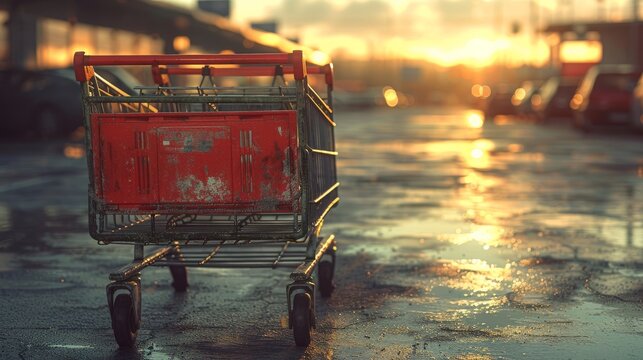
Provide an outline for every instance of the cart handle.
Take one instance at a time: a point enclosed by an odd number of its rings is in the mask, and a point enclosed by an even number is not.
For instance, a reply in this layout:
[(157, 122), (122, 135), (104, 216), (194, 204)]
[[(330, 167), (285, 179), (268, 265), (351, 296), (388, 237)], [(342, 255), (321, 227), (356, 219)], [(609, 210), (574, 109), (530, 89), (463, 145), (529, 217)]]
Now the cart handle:
[[(242, 67), (230, 68), (219, 68), (207, 65), (202, 68), (191, 68), (167, 67), (154, 64), (152, 67), (152, 72), (154, 80), (157, 85), (162, 85), (167, 83), (167, 78), (163, 75), (191, 75), (214, 76), (274, 76), (278, 72), (277, 67), (263, 66)], [(331, 63), (321, 66), (307, 63), (306, 70), (307, 74), (317, 74), (325, 76), (326, 85), (332, 90), (333, 86), (333, 65)], [(281, 67), (282, 74), (295, 74), (295, 67), (292, 65), (284, 65), (286, 66), (277, 65)]]
[(89, 80), (93, 75), (93, 71), (92, 66), (131, 65), (220, 65), (224, 64), (233, 65), (292, 65), (294, 75), (296, 80), (303, 80), (306, 76), (306, 68), (302, 50), (295, 50), (291, 53), (261, 54), (234, 54), (196, 55), (87, 55), (82, 51), (74, 53), (74, 71), (77, 80), (83, 82)]

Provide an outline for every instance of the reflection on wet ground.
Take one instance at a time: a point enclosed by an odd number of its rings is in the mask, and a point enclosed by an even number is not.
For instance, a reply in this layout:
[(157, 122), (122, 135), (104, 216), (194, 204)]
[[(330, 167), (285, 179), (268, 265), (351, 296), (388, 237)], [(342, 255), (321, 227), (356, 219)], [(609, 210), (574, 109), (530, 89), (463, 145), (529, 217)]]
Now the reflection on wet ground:
[[(534, 356), (608, 358), (615, 354), (634, 358), (641, 349), (643, 323), (639, 320), (643, 295), (643, 182), (639, 173), (643, 162), (643, 146), (640, 137), (583, 136), (564, 127), (540, 127), (508, 120), (479, 127), (466, 110), (449, 114), (419, 114), (411, 112), (393, 121), (384, 114), (370, 114), (360, 120), (350, 119), (342, 123), (340, 142), (343, 192), (343, 206), (329, 222), (340, 239), (347, 238), (355, 252), (369, 257), (383, 268), (370, 281), (411, 288), (388, 302), (387, 310), (400, 318), (390, 323), (407, 326), (406, 337), (417, 340), (412, 347), (399, 346), (400, 333), (387, 342), (382, 335), (375, 343), (389, 345), (394, 352), (468, 358), (472, 354), (512, 358), (522, 354), (519, 343)], [(476, 348), (470, 355), (464, 349)]]
[(26, 323), (18, 311), (7, 315), (0, 329), (3, 354), (22, 358), (61, 357), (73, 358), (156, 359), (213, 357), (220, 358), (449, 358), (460, 359), (531, 358), (638, 358), (643, 346), (643, 140), (630, 135), (582, 135), (562, 126), (537, 126), (503, 118), (491, 124), (472, 111), (452, 109), (434, 110), (413, 109), (339, 114), (337, 131), (342, 203), (327, 222), (326, 232), (335, 232), (340, 242), (336, 292), (330, 301), (318, 300), (318, 322), (313, 345), (306, 350), (295, 349), (287, 325), (283, 295), (287, 273), (192, 269), (190, 292), (180, 296), (172, 293), (166, 269), (149, 269), (143, 277), (144, 325), (136, 351), (117, 351), (112, 338), (104, 295), (106, 273), (130, 260), (132, 249), (115, 246), (98, 247), (86, 233), (85, 161), (77, 144), (51, 144), (43, 147), (1, 145), (0, 159), (0, 308), (22, 309), (31, 315)]

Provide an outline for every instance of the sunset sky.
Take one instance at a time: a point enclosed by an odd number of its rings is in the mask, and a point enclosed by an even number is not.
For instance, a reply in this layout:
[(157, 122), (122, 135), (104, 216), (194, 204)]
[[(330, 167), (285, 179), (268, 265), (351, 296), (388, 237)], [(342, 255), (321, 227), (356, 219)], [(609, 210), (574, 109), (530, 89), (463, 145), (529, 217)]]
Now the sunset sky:
[[(232, 0), (232, 21), (243, 25), (253, 21), (278, 20), (280, 34), (289, 37), (297, 37), (305, 45), (317, 48), (330, 54), (334, 57), (342, 56), (362, 58), (379, 57), (398, 57), (425, 59), (446, 66), (461, 64), (476, 66), (485, 66), (497, 61), (513, 65), (544, 61), (548, 55), (545, 39), (534, 37), (533, 27), (552, 22), (566, 22), (572, 20), (595, 20), (599, 18), (615, 21), (631, 18), (632, 0), (603, 0), (601, 5), (599, 0), (362, 0)], [(197, 0), (163, 0), (183, 6), (195, 6)], [(512, 33), (512, 24), (519, 24), (517, 33)]]

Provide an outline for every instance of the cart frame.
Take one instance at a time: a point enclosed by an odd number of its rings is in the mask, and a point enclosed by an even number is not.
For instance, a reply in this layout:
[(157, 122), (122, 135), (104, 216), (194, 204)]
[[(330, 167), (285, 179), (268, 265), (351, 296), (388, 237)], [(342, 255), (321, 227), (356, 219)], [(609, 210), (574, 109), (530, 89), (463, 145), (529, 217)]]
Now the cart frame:
[[(332, 294), (335, 263), (336, 242), (334, 235), (320, 236), (326, 214), (339, 203), (334, 129), (332, 105), (333, 73), (332, 63), (321, 66), (307, 64), (300, 50), (289, 54), (169, 55), (87, 56), (83, 51), (74, 54), (74, 72), (81, 86), (85, 124), (87, 162), (89, 174), (89, 233), (100, 244), (129, 244), (134, 246), (134, 261), (109, 274), (110, 281), (106, 289), (113, 330), (118, 344), (125, 347), (133, 346), (141, 323), (141, 271), (148, 266), (166, 266), (170, 268), (175, 291), (185, 291), (188, 285), (186, 267), (265, 268), (295, 268), (290, 277), (293, 282), (286, 287), (289, 322), (298, 346), (307, 346), (310, 341), (310, 329), (315, 327), (315, 285), (312, 272), (318, 267), (319, 290), (324, 298)], [(192, 121), (191, 116), (219, 121), (225, 115), (258, 116), (264, 113), (285, 116), (294, 112), (296, 116), (296, 137), (298, 154), (293, 155), (296, 181), (293, 186), (299, 190), (288, 202), (266, 210), (251, 205), (202, 203), (158, 203), (130, 204), (110, 203), (102, 188), (106, 161), (100, 157), (105, 138), (100, 125), (122, 122), (125, 129), (132, 119), (145, 121), (153, 125), (156, 118), (169, 122), (180, 116)], [(96, 73), (94, 66), (150, 66), (156, 86), (137, 88), (138, 94), (127, 94)], [(221, 76), (273, 76), (271, 87), (217, 87), (213, 79)], [(198, 86), (171, 86), (170, 75), (198, 75), (202, 78)], [(308, 83), (308, 73), (325, 76), (326, 100), (322, 99)], [(284, 75), (294, 76), (295, 86), (287, 86)], [(157, 247), (149, 255), (145, 254), (145, 246)], [(278, 77), (284, 85), (274, 86)], [(240, 143), (253, 141), (251, 136)], [(202, 86), (208, 79), (211, 86)], [(147, 142), (141, 137), (137, 142)]]

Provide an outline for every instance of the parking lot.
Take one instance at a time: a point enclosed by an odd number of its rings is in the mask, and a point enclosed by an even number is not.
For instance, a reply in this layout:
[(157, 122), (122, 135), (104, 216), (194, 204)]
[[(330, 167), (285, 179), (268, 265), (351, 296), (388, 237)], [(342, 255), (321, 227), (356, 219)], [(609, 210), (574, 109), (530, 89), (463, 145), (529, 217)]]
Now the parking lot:
[(190, 288), (186, 294), (174, 294), (167, 268), (150, 268), (143, 273), (143, 323), (135, 350), (119, 350), (113, 339), (105, 293), (108, 273), (131, 260), (132, 247), (98, 245), (87, 235), (87, 174), (81, 144), (61, 141), (46, 143), (1, 143), (0, 158), (0, 307), (4, 309), (0, 332), (1, 358), (138, 358), (161, 359), (214, 358), (307, 358), (454, 358), (637, 359), (643, 349), (643, 207), (643, 137), (625, 132), (583, 134), (564, 124), (538, 125), (501, 116), (481, 127), (473, 110), (462, 108), (409, 108), (337, 113), (341, 204), (326, 222), (325, 233), (334, 233), (338, 240), (337, 288), (331, 300), (318, 299), (318, 322), (310, 348), (295, 348), (288, 326), (284, 292), (289, 273), (281, 271), (221, 270), (189, 269)]

